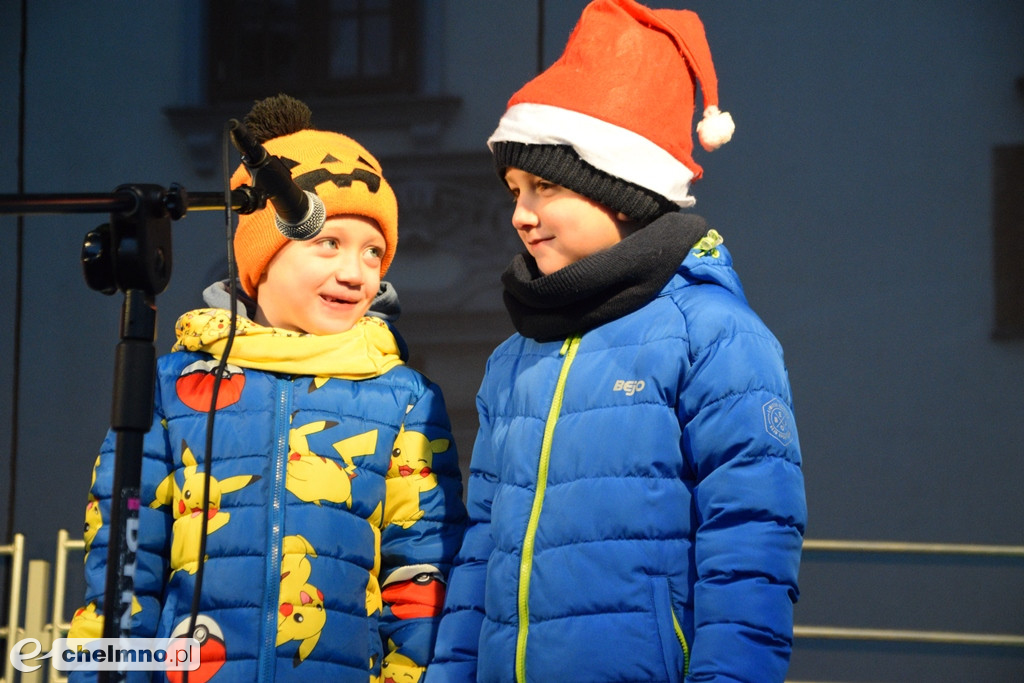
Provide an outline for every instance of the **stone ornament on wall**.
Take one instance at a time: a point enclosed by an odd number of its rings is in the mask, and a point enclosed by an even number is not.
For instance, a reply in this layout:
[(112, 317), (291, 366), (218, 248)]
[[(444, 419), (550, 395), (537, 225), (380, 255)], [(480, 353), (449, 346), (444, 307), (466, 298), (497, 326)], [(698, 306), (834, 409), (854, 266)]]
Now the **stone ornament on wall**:
[(523, 248), (511, 223), (513, 205), (491, 166), (482, 174), (466, 175), (442, 163), (437, 165), (439, 172), (433, 176), (404, 177), (388, 171), (388, 176), (397, 196), (399, 207), (399, 245), (395, 262), (388, 274), (388, 279), (396, 287), (404, 309), (418, 311), (479, 311), (502, 310), (500, 277), (513, 255)]

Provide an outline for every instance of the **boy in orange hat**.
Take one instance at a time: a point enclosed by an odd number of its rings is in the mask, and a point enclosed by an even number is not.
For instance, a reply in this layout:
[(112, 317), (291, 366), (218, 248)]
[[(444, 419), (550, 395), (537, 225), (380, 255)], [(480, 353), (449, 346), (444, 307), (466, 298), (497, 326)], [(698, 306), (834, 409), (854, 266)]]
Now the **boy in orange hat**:
[(702, 24), (693, 12), (649, 9), (630, 0), (597, 0), (586, 7), (560, 59), (514, 94), (488, 145), (516, 204), (511, 220), (525, 247), (503, 274), (504, 299), (517, 332), (493, 352), (478, 397), (480, 423), (468, 486), (469, 529), (452, 573), (429, 681), (783, 681), (792, 647), (792, 613), (806, 512), (800, 450), (792, 410), (792, 398), (780, 344), (750, 308), (721, 237), (696, 215), (679, 211), (694, 204), (688, 188), (702, 173), (692, 156), (691, 121), (699, 82), (704, 108), (697, 135), (709, 151), (731, 138), (732, 118), (718, 110), (717, 84)]
[[(276, 228), (272, 206), (240, 217), (234, 240), (240, 282), (250, 300), (228, 351), (230, 313), (218, 307), (190, 311), (179, 318), (173, 352), (159, 360), (154, 424), (145, 438), (132, 638), (187, 636), (197, 576), (203, 576), (195, 637), (202, 641), (202, 669), (189, 680), (370, 681), (421, 676), (431, 654), (450, 564), (461, 539), (465, 517), (456, 452), (440, 388), (404, 364), (404, 347), (386, 320), (369, 314), (397, 245), (397, 203), (376, 159), (356, 141), (337, 133), (312, 129), (305, 104), (283, 95), (258, 102), (244, 121), (257, 140), (288, 166), (297, 185), (320, 196), (327, 213), (323, 228), (309, 240), (290, 241)], [(114, 453), (114, 439), (108, 435), (97, 461), (90, 496), (90, 542), (86, 554), (87, 608), (72, 623), (70, 637), (98, 637), (102, 629), (102, 611)], [(213, 369), (227, 353), (227, 373), (219, 386), (208, 499), (204, 498), (207, 414), (212, 401)], [(232, 188), (250, 180), (244, 165), (232, 177)], [(205, 554), (199, 551), (204, 513), (207, 518)]]

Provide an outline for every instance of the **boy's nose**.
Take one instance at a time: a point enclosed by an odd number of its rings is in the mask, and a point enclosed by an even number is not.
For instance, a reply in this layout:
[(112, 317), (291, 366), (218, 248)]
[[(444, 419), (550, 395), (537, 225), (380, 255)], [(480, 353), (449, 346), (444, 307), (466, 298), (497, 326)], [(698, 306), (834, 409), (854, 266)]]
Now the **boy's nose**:
[(537, 214), (533, 211), (520, 199), (516, 202), (514, 211), (512, 217), (512, 223), (515, 229), (520, 230), (527, 230), (537, 226), (538, 222)]
[(335, 265), (334, 274), (336, 281), (355, 286), (361, 285), (363, 280), (363, 273), (358, 261), (358, 257), (343, 257), (339, 256)]

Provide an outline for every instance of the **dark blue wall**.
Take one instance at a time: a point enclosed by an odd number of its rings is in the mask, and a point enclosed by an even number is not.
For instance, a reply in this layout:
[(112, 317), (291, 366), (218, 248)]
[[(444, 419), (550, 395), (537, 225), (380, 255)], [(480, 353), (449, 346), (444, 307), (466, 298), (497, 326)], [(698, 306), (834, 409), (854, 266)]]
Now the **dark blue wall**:
[[(686, 5), (702, 14), (716, 59), (722, 104), (738, 123), (734, 141), (714, 154), (699, 157), (707, 175), (694, 187), (697, 207), (727, 239), (752, 302), (786, 347), (805, 462), (810, 512), (809, 537), (1023, 545), (1024, 343), (992, 341), (992, 149), (997, 145), (1024, 144), (1024, 101), (1015, 81), (1024, 75), (1024, 3), (1008, 0), (902, 2), (793, 0), (774, 2), (696, 0)], [(193, 189), (217, 189), (217, 178), (197, 175), (185, 145), (162, 109), (196, 103), (200, 95), (198, 1), (73, 3), (44, 0), (29, 3), (23, 175), (26, 192), (106, 192), (125, 182), (182, 183)], [(27, 535), (31, 557), (50, 558), (57, 528), (78, 529), (95, 451), (107, 422), (120, 300), (87, 290), (77, 261), (83, 235), (105, 217), (32, 216), (24, 220), (23, 316), (14, 318), (17, 221), (0, 215), (0, 358), (11, 359), (16, 331), (22, 339), (14, 529)], [(1024, 633), (1024, 576), (1020, 562), (815, 555), (804, 558), (804, 593), (797, 617), (804, 624)], [(480, 151), (509, 94), (531, 76), (535, 63), (535, 3), (508, 5), (450, 0), (444, 3), (440, 90), (464, 99), (460, 117), (445, 133), (442, 152)], [(1024, 675), (1022, 649), (877, 644), (858, 647), (808, 640), (798, 642), (792, 675), (840, 680), (1020, 680)], [(198, 291), (223, 262), (223, 230), (216, 212), (189, 216), (174, 228), (176, 266), (171, 286), (160, 298), (159, 350), (169, 348), (174, 317), (198, 303)], [(19, 2), (0, 4), (0, 194), (17, 190)], [(556, 57), (584, 2), (546, 2), (545, 60)], [(7, 489), (14, 367), (0, 363), (0, 479)], [(403, 140), (376, 133), (370, 146), (385, 156), (402, 154)]]

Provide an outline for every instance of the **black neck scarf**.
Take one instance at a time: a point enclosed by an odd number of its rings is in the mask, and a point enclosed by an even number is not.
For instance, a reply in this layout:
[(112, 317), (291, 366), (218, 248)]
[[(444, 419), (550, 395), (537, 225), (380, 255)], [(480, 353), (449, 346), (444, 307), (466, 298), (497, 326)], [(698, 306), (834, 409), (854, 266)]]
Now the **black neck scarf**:
[(613, 246), (571, 264), (549, 275), (540, 274), (535, 260), (526, 253), (517, 254), (502, 276), (504, 302), (517, 331), (524, 336), (541, 342), (555, 340), (582, 333), (639, 309), (651, 301), (671, 278), (691, 248), (707, 231), (706, 221), (699, 216), (676, 212), (662, 216)]

